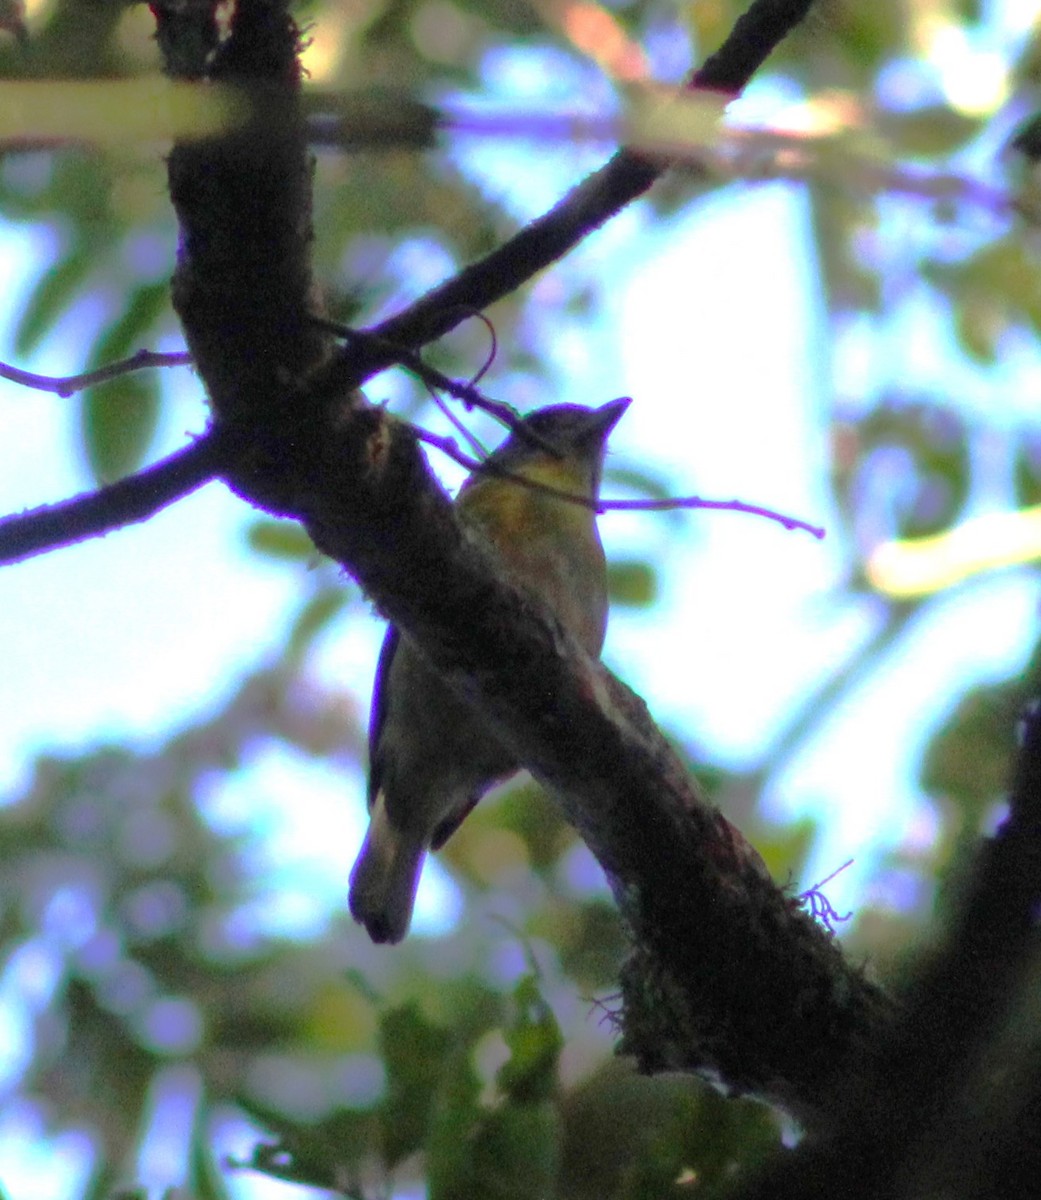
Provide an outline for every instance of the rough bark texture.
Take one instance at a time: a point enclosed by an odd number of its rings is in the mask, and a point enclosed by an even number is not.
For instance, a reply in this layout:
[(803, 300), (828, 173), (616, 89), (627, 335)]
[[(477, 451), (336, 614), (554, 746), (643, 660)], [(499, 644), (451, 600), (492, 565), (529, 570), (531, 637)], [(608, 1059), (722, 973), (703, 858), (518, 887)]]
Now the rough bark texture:
[[(212, 403), (214, 432), (236, 463), (225, 477), (239, 494), (260, 508), (301, 519), (318, 548), (343, 564), (387, 615), (458, 689), (479, 699), (532, 772), (554, 792), (606, 871), (633, 943), (623, 980), (622, 1044), (645, 1068), (699, 1070), (733, 1089), (778, 1097), (805, 1118), (821, 1110), (832, 1078), (856, 1073), (893, 1010), (884, 996), (844, 960), (834, 940), (768, 877), (756, 852), (700, 794), (636, 695), (582, 651), (550, 616), (499, 578), (488, 550), (465, 535), (409, 431), (383, 411), (369, 407), (355, 388), (379, 366), (370, 346), (334, 353), (327, 337), (307, 321), (314, 304), (310, 272), (310, 164), (298, 111), (297, 33), (282, 3), (239, 0), (230, 37), (216, 49), (199, 32), (197, 11), (185, 31), (203, 51), (170, 56), (182, 71), (245, 87), (255, 102), (250, 126), (223, 138), (177, 146), (169, 159), (170, 187), (183, 235), (173, 295), (186, 335)], [(657, 168), (631, 160), (609, 173), (607, 194), (588, 184), (581, 209), (559, 216), (558, 250), (652, 182)], [(415, 345), (447, 327), (443, 304), (458, 306), (460, 286), (444, 288), (382, 330)], [(774, 42), (761, 40), (750, 57), (746, 26), (738, 50), (744, 78)], [(757, 7), (793, 19), (807, 7), (773, 2)], [(164, 16), (163, 46), (177, 44), (177, 15)], [(514, 274), (527, 277), (543, 262), (523, 260)], [(488, 288), (466, 297), (471, 306), (488, 301)]]

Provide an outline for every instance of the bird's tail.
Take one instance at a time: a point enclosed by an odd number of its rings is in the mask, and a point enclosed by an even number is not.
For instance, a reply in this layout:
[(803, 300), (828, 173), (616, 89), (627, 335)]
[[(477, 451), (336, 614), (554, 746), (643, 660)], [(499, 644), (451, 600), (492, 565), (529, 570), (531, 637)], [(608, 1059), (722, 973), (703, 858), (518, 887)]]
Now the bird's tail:
[(349, 905), (353, 918), (364, 926), (375, 943), (398, 943), (404, 938), (409, 928), (425, 846), (410, 840), (407, 834), (392, 825), (385, 812), (382, 795), (378, 795), (372, 808), (368, 832), (350, 876)]

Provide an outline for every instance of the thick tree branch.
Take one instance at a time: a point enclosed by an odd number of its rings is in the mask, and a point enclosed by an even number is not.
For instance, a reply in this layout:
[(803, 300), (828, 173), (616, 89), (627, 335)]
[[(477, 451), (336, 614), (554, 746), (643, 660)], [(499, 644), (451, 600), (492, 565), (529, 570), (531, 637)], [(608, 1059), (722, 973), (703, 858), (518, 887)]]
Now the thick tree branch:
[(1013, 781), (1008, 817), (993, 837), (982, 844), (973, 872), (946, 935), (911, 983), (900, 1018), (880, 1042), (871, 1069), (835, 1088), (829, 1136), (807, 1145), (735, 1196), (734, 1200), (818, 1200), (823, 1196), (841, 1196), (845, 1200), (913, 1200), (927, 1196), (973, 1197), (1026, 1195), (1035, 1191), (1041, 1160), (1036, 1121), (1041, 1107), (1041, 1053), (1036, 1034), (1036, 976), (1039, 951), (1038, 913), (1041, 908), (1041, 700), (1035, 700), (1024, 718), (1022, 743)]
[(149, 518), (172, 502), (183, 497), (217, 476), (227, 465), (227, 457), (215, 436), (208, 434), (156, 464), (118, 482), (56, 504), (36, 508), (0, 520), (0, 565), (11, 564), (59, 547), (67, 546)]
[[(646, 1068), (700, 1069), (735, 1089), (778, 1096), (804, 1115), (819, 1111), (833, 1075), (854, 1071), (891, 1013), (888, 1001), (843, 959), (835, 941), (770, 881), (757, 854), (702, 796), (636, 696), (579, 648), (538, 602), (500, 579), (490, 550), (462, 529), (409, 430), (352, 389), (375, 365), (362, 345), (341, 356), (306, 315), (313, 304), (310, 279), (309, 159), (295, 98), (295, 31), (281, 2), (239, 0), (231, 38), (214, 57), (211, 78), (255, 88), (271, 82), (272, 138), (233, 137), (176, 147), (170, 159), (171, 190), (183, 232), (174, 296), (198, 368), (207, 384), (218, 425), (248, 447), (226, 476), (252, 504), (301, 519), (318, 547), (341, 563), (455, 688), (483, 705), (524, 763), (553, 791), (604, 867), (632, 937), (633, 953), (623, 977), (623, 1044)], [(451, 326), (463, 301), (473, 309), (504, 293), (545, 263), (521, 255), (512, 274), (493, 283), (488, 260), (380, 331), (396, 343), (418, 344)], [(547, 241), (562, 252), (654, 178), (655, 168), (635, 162), (606, 176), (613, 198), (605, 208), (599, 184), (540, 224)], [(807, 3), (759, 2), (751, 12), (803, 15)], [(742, 71), (763, 48), (745, 24), (740, 42)]]

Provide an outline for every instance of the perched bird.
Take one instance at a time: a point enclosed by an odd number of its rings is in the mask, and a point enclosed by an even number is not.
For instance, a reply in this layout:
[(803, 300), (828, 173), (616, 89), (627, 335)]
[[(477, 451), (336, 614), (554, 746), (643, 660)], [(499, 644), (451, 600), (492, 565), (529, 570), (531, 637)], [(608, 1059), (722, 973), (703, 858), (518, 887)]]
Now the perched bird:
[[(369, 730), (369, 830), (350, 877), (350, 911), (375, 942), (400, 942), (407, 932), (425, 851), (441, 847), (487, 790), (517, 770), (520, 765), (478, 710), (452, 691), (393, 625), (387, 631), (377, 667)], [(456, 501), (461, 522), (482, 532), (496, 549), (515, 584), (538, 593), (588, 653), (598, 656), (605, 636), (607, 613), (606, 564), (593, 509), (528, 486), (509, 475), (592, 501), (598, 498), (607, 437), (630, 403), (621, 398), (594, 410), (574, 405), (551, 406), (535, 412), (465, 482)]]

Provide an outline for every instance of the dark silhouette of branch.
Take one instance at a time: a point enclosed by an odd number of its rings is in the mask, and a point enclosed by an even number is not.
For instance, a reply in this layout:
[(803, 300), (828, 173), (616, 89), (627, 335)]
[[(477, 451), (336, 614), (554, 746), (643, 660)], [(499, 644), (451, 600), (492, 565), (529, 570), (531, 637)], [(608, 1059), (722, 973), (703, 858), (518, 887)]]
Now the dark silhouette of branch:
[(64, 377), (42, 375), (22, 370), (4, 363), (0, 363), (0, 378), (30, 389), (52, 393), (65, 399), (78, 391), (116, 378), (138, 370), (159, 367), (191, 365), (191, 356), (184, 352), (162, 353), (143, 349), (128, 357), (106, 365), (95, 370)]
[[(578, 243), (644, 193), (669, 166), (668, 160), (655, 161), (624, 149), (617, 152), (606, 165), (586, 178), (547, 213), (529, 224), (495, 250), (427, 294), (417, 302), (369, 331), (392, 345), (418, 347), (445, 335), (463, 319), (463, 313), (483, 308), (520, 288), (533, 276), (572, 250)], [(719, 49), (691, 76), (689, 88), (737, 95), (780, 42), (803, 20), (813, 0), (755, 0)], [(370, 346), (364, 353), (346, 351), (343, 365), (345, 374), (356, 387), (392, 361)]]
[(1035, 1190), (1041, 1158), (1036, 1122), (1041, 1106), (1041, 1052), (1036, 1029), (1036, 966), (1039, 950), (1038, 913), (1041, 908), (1041, 700), (1034, 699), (1024, 716), (1007, 817), (994, 836), (982, 842), (972, 874), (943, 939), (909, 985), (899, 1016), (877, 1047), (871, 1069), (835, 1088), (830, 1135), (804, 1147), (735, 1195), (734, 1200), (813, 1200), (840, 1195), (845, 1200), (905, 1200), (944, 1195), (960, 1200), (1030, 1194)]
[(56, 548), (70, 545), (146, 519), (220, 474), (226, 463), (226, 456), (217, 438), (209, 433), (156, 464), (115, 483), (53, 505), (44, 506), (0, 520), (0, 565), (14, 563)]
[[(213, 82), (270, 90), (271, 137), (237, 135), (176, 145), (169, 158), (170, 189), (183, 233), (173, 295), (196, 365), (208, 388), (218, 428), (230, 431), (245, 448), (224, 476), (253, 505), (301, 520), (317, 547), (343, 565), (446, 680), (475, 699), (516, 754), (553, 793), (600, 862), (615, 893), (633, 947), (622, 980), (624, 1047), (647, 1069), (704, 1070), (736, 1090), (768, 1093), (804, 1115), (818, 1114), (833, 1075), (853, 1072), (893, 1013), (887, 998), (844, 960), (836, 941), (771, 880), (755, 850), (706, 800), (635, 694), (580, 649), (538, 601), (503, 578), (486, 547), (462, 529), (409, 429), (355, 390), (362, 377), (395, 361), (400, 346), (416, 347), (513, 287), (574, 243), (651, 183), (660, 168), (623, 154), (606, 174), (609, 203), (600, 184), (585, 186), (535, 226), (539, 251), (494, 255), (374, 332), (393, 346), (358, 343), (342, 351), (312, 319), (310, 173), (306, 125), (295, 105), (297, 30), (278, 0), (239, 0), (229, 38), (210, 59)], [(720, 58), (700, 72), (701, 86), (741, 86), (769, 48), (806, 10), (807, 2), (758, 1)], [(752, 35), (748, 19), (770, 19), (768, 37)], [(732, 78), (718, 63), (734, 63)]]
[[(454, 379), (424, 361), (418, 352), (406, 346), (398, 346), (370, 332), (356, 330), (342, 323), (316, 316), (313, 321), (316, 326), (374, 354), (389, 356), (388, 366), (399, 365), (428, 385), (430, 389), (443, 391), (461, 401), (467, 406), (484, 412), (498, 420), (511, 431), (518, 430), (522, 424), (522, 417), (511, 405), (492, 399), (477, 388), (476, 381), (487, 371), (487, 363), (473, 380), (464, 383)], [(467, 316), (484, 316), (471, 313)]]

